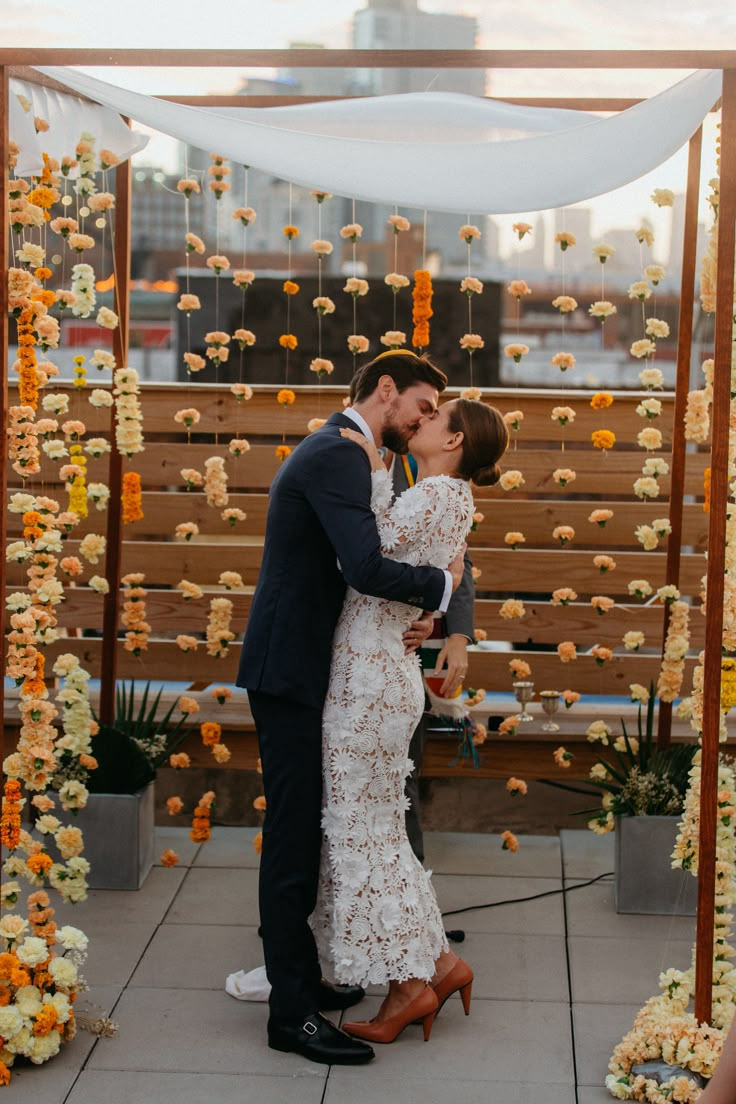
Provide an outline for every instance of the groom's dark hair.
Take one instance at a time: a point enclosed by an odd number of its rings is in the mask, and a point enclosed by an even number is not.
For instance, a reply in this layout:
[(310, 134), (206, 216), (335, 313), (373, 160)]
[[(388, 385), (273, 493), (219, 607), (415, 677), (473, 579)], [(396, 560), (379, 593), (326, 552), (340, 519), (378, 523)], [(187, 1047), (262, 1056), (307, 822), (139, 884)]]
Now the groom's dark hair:
[(391, 376), (399, 393), (420, 382), (428, 383), (440, 393), (447, 387), (448, 381), (447, 376), (431, 362), (426, 354), (419, 356), (408, 349), (385, 351), (358, 370), (351, 381), (349, 394), (351, 404), (365, 400), (376, 390), (379, 379), (385, 375)]

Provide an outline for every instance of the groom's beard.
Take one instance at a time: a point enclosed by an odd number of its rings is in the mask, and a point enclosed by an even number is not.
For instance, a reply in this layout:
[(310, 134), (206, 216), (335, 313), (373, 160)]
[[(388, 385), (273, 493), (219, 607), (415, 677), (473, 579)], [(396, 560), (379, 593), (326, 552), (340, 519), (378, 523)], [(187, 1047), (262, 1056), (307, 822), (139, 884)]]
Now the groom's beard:
[(402, 428), (392, 419), (395, 411), (392, 407), (387, 413), (387, 418), (382, 429), (381, 438), (382, 445), (390, 451), (404, 456), (409, 452), (410, 442), (419, 426), (406, 426)]

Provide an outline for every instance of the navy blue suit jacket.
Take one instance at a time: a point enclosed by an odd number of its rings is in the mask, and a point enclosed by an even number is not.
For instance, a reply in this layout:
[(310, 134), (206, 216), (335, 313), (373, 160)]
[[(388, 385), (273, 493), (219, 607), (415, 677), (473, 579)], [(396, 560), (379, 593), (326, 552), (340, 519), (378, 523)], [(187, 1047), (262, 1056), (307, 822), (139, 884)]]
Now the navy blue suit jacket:
[(434, 567), (415, 567), (382, 557), (375, 518), (370, 506), (371, 490), (370, 464), (364, 451), (338, 434), (341, 427), (354, 428), (356, 424), (342, 414), (332, 414), (326, 425), (302, 441), (281, 467), (271, 486), (263, 559), (241, 654), (237, 685), (321, 708), (328, 684), (333, 634), (342, 606), (347, 583), (360, 592), (402, 602), (428, 610), (440, 607), (445, 587), (445, 573)]

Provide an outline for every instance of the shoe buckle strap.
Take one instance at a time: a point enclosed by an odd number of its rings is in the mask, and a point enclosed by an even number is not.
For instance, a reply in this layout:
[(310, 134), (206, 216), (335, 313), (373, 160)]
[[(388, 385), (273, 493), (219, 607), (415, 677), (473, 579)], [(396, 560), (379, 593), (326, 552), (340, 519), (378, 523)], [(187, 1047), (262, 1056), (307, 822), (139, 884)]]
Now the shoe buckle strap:
[(308, 1020), (303, 1024), (302, 1030), (311, 1036), (315, 1035), (318, 1031), (318, 1027), (312, 1021)]

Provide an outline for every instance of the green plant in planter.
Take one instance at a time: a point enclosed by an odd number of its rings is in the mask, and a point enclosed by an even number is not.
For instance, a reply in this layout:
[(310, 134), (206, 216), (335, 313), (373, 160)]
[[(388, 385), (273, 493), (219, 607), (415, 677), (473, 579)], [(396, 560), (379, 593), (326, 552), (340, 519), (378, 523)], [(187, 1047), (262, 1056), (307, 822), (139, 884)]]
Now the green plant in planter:
[(89, 774), (86, 784), (92, 793), (135, 793), (155, 779), (157, 770), (180, 745), (189, 731), (184, 713), (177, 721), (173, 720), (176, 702), (161, 717), (157, 717), (162, 689), (150, 700), (150, 683), (145, 684), (140, 700), (136, 700), (135, 682), (131, 682), (128, 688), (124, 682), (116, 687), (116, 712), (113, 726), (102, 726), (92, 741), (92, 753), (99, 766)]
[(621, 719), (622, 736), (609, 747), (610, 755), (600, 757), (591, 771), (589, 783), (594, 789), (585, 790), (556, 783), (561, 788), (600, 797), (600, 805), (577, 812), (573, 815), (593, 817), (588, 824), (594, 831), (603, 832), (610, 830), (615, 815), (648, 816), (676, 815), (682, 811), (689, 782), (689, 773), (693, 758), (698, 749), (698, 743), (673, 744), (663, 749), (657, 749), (654, 739), (654, 685), (650, 684), (645, 720), (642, 716), (643, 706), (639, 703), (636, 738), (629, 735), (625, 722)]

